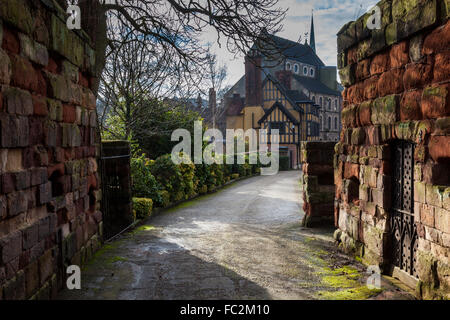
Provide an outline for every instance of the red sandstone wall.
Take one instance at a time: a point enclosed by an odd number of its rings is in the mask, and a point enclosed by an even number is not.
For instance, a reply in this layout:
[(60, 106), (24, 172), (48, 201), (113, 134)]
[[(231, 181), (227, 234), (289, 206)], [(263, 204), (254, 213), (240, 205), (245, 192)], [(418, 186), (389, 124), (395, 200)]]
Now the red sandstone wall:
[(305, 215), (301, 224), (306, 227), (314, 227), (328, 225), (333, 225), (334, 215), (334, 194), (333, 171), (333, 158), (335, 142), (302, 142), (301, 146), (302, 158), (302, 180), (301, 182), (303, 194), (303, 210)]
[(62, 11), (47, 6), (37, 0), (1, 0), (0, 11), (0, 166), (0, 299), (50, 298), (63, 286), (66, 266), (72, 264), (81, 265), (100, 244), (102, 217), (99, 208), (96, 137), (96, 99), (91, 90), (91, 83), (94, 67), (94, 53), (83, 33), (72, 32), (67, 29)]
[(450, 296), (450, 21), (450, 1), (381, 1), (378, 5), (382, 11), (382, 28), (378, 30), (369, 30), (363, 25), (367, 16), (346, 25), (338, 34), (339, 64), (341, 79), (346, 88), (343, 94), (344, 106), (342, 115), (343, 127), (340, 141), (335, 149), (336, 225), (339, 229), (335, 234), (342, 247), (363, 257), (368, 264), (379, 264), (385, 267), (391, 263), (389, 256), (390, 242), (392, 235), (388, 221), (391, 211), (393, 166), (390, 144), (397, 139), (415, 142), (414, 167), (414, 212), (419, 236), (417, 260), (419, 279), (418, 294), (423, 297)]

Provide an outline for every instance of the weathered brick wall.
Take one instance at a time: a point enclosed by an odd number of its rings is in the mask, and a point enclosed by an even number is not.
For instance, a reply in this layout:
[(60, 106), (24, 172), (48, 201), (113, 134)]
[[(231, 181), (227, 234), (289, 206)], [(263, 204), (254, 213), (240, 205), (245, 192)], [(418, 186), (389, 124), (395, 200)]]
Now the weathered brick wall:
[(388, 220), (391, 213), (392, 156), (390, 147), (395, 138), (415, 142), (414, 167), (414, 213), (419, 235), (417, 259), (416, 265), (419, 273), (418, 293), (424, 297), (445, 296), (449, 299), (450, 285), (450, 109), (450, 5), (449, 0), (417, 1), (382, 1), (378, 4), (382, 12), (382, 28), (378, 30), (367, 30), (364, 22), (367, 16), (344, 26), (338, 35), (339, 66), (341, 79), (346, 88), (344, 92), (343, 126), (340, 142), (336, 145), (335, 166), (337, 231), (335, 235), (343, 248), (361, 255), (367, 263), (380, 265), (387, 269), (391, 236)]
[(335, 142), (302, 142), (301, 148), (302, 152), (302, 170), (303, 210), (305, 214), (302, 224), (306, 227), (313, 227), (325, 225), (333, 225), (334, 217), (334, 197), (335, 191), (333, 179), (333, 158)]
[(45, 298), (53, 297), (64, 284), (65, 266), (72, 264), (81, 265), (100, 244), (102, 214), (99, 210), (96, 135), (96, 99), (90, 88), (94, 67), (94, 53), (86, 36), (80, 32), (75, 33), (67, 29), (63, 11), (54, 6), (52, 1), (28, 0), (1, 0), (0, 9), (0, 144), (0, 182), (0, 299)]

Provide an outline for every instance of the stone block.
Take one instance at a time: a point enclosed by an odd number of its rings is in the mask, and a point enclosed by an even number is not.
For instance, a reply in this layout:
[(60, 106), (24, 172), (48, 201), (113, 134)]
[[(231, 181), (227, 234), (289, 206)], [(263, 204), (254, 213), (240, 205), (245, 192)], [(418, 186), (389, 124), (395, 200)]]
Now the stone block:
[(450, 95), (449, 93), (450, 87), (449, 83), (444, 85), (426, 87), (423, 92), (422, 97), (422, 113), (425, 119), (433, 119), (443, 117), (450, 115)]
[(15, 177), (16, 189), (19, 190), (23, 190), (29, 188), (31, 185), (31, 172), (26, 170), (25, 170), (23, 171), (22, 171), (15, 173)]
[(20, 54), (24, 57), (39, 65), (44, 67), (48, 65), (49, 57), (47, 49), (45, 46), (33, 40), (28, 36), (19, 32), (20, 50)]
[(431, 185), (432, 184), (427, 184), (426, 187), (426, 203), (433, 206), (438, 207), (442, 207), (443, 195), (443, 194), (445, 190), (443, 187)]
[(422, 119), (421, 102), (422, 94), (422, 90), (416, 90), (410, 91), (404, 93), (400, 102), (400, 121), (411, 120), (418, 120)]
[(46, 204), (51, 201), (52, 197), (52, 189), (51, 182), (50, 182), (43, 184), (39, 185), (38, 200), (39, 204), (42, 205)]
[(0, 84), (9, 85), (11, 80), (12, 71), (12, 67), (10, 59), (7, 53), (0, 48), (0, 61), (3, 61), (0, 65)]
[(22, 234), (20, 231), (16, 231), (9, 234), (5, 237), (0, 240), (0, 248), (1, 258), (2, 264), (5, 264), (18, 257), (19, 257), (22, 252)]
[(445, 51), (447, 52), (443, 52), (436, 54), (435, 58), (434, 69), (433, 78), (433, 82), (440, 82), (447, 81), (450, 77), (450, 51)]
[(40, 284), (43, 285), (50, 277), (54, 272), (53, 267), (53, 259), (52, 250), (48, 250), (40, 257), (39, 262), (39, 272)]
[(36, 95), (32, 96), (33, 107), (34, 111), (34, 115), (41, 116), (47, 116), (48, 114), (48, 110), (46, 98), (42, 96), (34, 96)]
[(356, 23), (353, 21), (351, 21), (341, 28), (341, 29), (338, 33), (337, 44), (338, 48), (338, 52), (342, 52), (355, 44), (357, 40), (356, 35)]
[(382, 97), (375, 100), (372, 105), (371, 116), (371, 122), (374, 124), (378, 124), (385, 125), (394, 124), (397, 120), (397, 111), (398, 105), (399, 95), (389, 95), (391, 96)]
[(410, 90), (418, 88), (422, 88), (425, 85), (431, 83), (433, 76), (433, 59), (428, 59), (421, 62), (408, 64), (405, 72), (403, 76), (403, 82), (405, 90)]
[(14, 192), (7, 195), (8, 209), (8, 215), (9, 217), (13, 217), (18, 215), (27, 211), (28, 207), (28, 203), (26, 202), (24, 198), (25, 194), (22, 190), (18, 192)]
[(420, 61), (423, 57), (422, 51), (423, 45), (423, 36), (424, 35), (420, 34), (416, 36), (415, 36), (410, 40), (409, 51), (409, 56), (411, 61), (416, 63)]
[(450, 136), (432, 136), (428, 145), (429, 153), (432, 159), (438, 162), (442, 162), (450, 159)]
[(75, 124), (63, 124), (63, 129), (62, 146), (65, 147), (79, 147), (81, 144), (81, 135), (79, 127)]
[(8, 281), (4, 286), (4, 299), (7, 300), (23, 300), (26, 298), (25, 295), (25, 280), (24, 271), (22, 270), (16, 273), (15, 277)]
[(392, 94), (398, 94), (404, 91), (403, 77), (404, 73), (403, 69), (392, 69), (383, 73), (380, 77), (378, 83), (377, 91), (379, 96), (383, 97)]
[(342, 122), (343, 126), (347, 128), (351, 128), (356, 127), (356, 114), (357, 106), (353, 105), (343, 109), (342, 112)]
[(361, 184), (359, 188), (359, 197), (361, 201), (369, 202), (372, 200), (370, 196), (371, 196), (370, 190), (368, 185)]
[(390, 54), (391, 67), (394, 68), (399, 68), (405, 66), (409, 61), (409, 44), (406, 40), (402, 42), (391, 47)]
[(450, 21), (447, 21), (446, 24), (434, 30), (429, 35), (425, 37), (423, 44), (423, 51), (422, 49), (423, 54), (428, 55), (441, 52), (448, 50), (448, 43), (450, 43)]
[(366, 59), (357, 63), (355, 72), (356, 80), (358, 81), (366, 79), (370, 76), (370, 59)]
[(31, 62), (22, 57), (18, 55), (10, 55), (12, 70), (11, 84), (22, 89), (27, 90), (34, 92), (40, 92), (38, 84), (39, 82), (38, 75)]
[(439, 230), (445, 233), (450, 234), (450, 211), (447, 210), (442, 208), (437, 208), (435, 212), (435, 227)]
[(343, 86), (348, 87), (354, 84), (355, 84), (356, 80), (355, 74), (356, 72), (356, 67), (353, 63), (352, 65), (349, 65), (339, 70), (339, 75)]
[(34, 110), (33, 109), (32, 97), (30, 93), (26, 91), (17, 88), (11, 87), (3, 87), (2, 94), (4, 98), (6, 109), (9, 114), (27, 115), (32, 115)]
[(414, 183), (414, 201), (422, 203), (426, 203), (426, 184), (422, 182), (416, 181)]
[(47, 169), (45, 168), (34, 168), (32, 169), (31, 170), (31, 185), (34, 186), (35, 186), (46, 183), (47, 181)]
[(27, 250), (33, 247), (37, 244), (38, 240), (38, 224), (34, 224), (29, 227), (23, 230), (22, 235), (23, 233), (23, 250)]
[(377, 97), (378, 97), (378, 88), (379, 78), (378, 76), (374, 76), (370, 78), (365, 80), (363, 85), (364, 87), (364, 98), (367, 99), (373, 99)]
[(37, 261), (34, 261), (34, 262), (30, 264), (24, 269), (25, 277), (26, 295), (27, 297), (31, 297), (36, 290), (38, 289), (39, 285), (38, 269), (38, 265)]
[[(398, 40), (404, 39), (424, 29), (433, 25), (438, 21), (437, 8), (437, 0), (433, 0), (431, 1), (424, 1), (415, 6), (409, 10), (408, 9), (400, 19), (400, 22), (398, 23), (397, 36)], [(405, 1), (405, 3), (412, 3), (409, 1)], [(411, 2), (414, 3), (415, 1)]]
[(61, 102), (57, 100), (47, 99), (47, 103), (49, 112), (49, 118), (54, 121), (59, 121), (57, 122), (63, 121), (63, 108)]
[(422, 204), (420, 207), (420, 219), (421, 223), (429, 227), (432, 227), (432, 229), (435, 225), (435, 207), (426, 204)]
[(30, 8), (25, 0), (2, 0), (2, 4), (0, 7), (0, 16), (1, 18), (27, 34), (31, 34), (34, 28), (34, 20)]
[(356, 128), (352, 131), (351, 140), (351, 144), (354, 145), (360, 145), (364, 143), (365, 139), (365, 130), (361, 128)]
[(390, 68), (390, 57), (388, 53), (383, 53), (385, 54), (379, 54), (374, 57), (371, 62), (370, 71), (371, 75), (379, 75), (389, 70)]

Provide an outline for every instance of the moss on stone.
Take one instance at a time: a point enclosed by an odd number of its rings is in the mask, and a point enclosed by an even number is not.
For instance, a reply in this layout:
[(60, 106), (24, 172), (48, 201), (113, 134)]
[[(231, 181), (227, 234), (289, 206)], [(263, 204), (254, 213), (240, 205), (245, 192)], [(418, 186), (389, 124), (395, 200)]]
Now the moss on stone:
[(119, 256), (115, 256), (111, 258), (106, 261), (106, 263), (110, 264), (118, 262), (127, 262), (128, 260), (129, 259)]
[(380, 289), (370, 289), (366, 286), (361, 286), (357, 288), (352, 288), (344, 290), (334, 291), (319, 291), (318, 294), (321, 299), (330, 300), (365, 300), (378, 294), (383, 291)]

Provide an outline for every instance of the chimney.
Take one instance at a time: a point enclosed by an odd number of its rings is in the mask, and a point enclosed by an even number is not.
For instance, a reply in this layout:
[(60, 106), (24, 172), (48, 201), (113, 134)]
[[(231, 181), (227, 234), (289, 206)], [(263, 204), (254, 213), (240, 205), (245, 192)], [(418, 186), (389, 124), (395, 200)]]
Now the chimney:
[(262, 74), (261, 63), (262, 59), (259, 54), (251, 53), (245, 57), (245, 71), (246, 93), (245, 102), (246, 106), (251, 106), (262, 105)]
[(215, 129), (216, 121), (216, 117), (215, 119), (216, 113), (216, 108), (217, 100), (216, 102), (217, 97), (216, 96), (216, 91), (213, 89), (215, 88), (210, 88), (209, 91), (209, 106), (212, 117), (213, 127), (213, 129)]
[(281, 71), (277, 71), (275, 74), (275, 75), (278, 80), (287, 90), (291, 90), (292, 72), (288, 70), (283, 70)]

